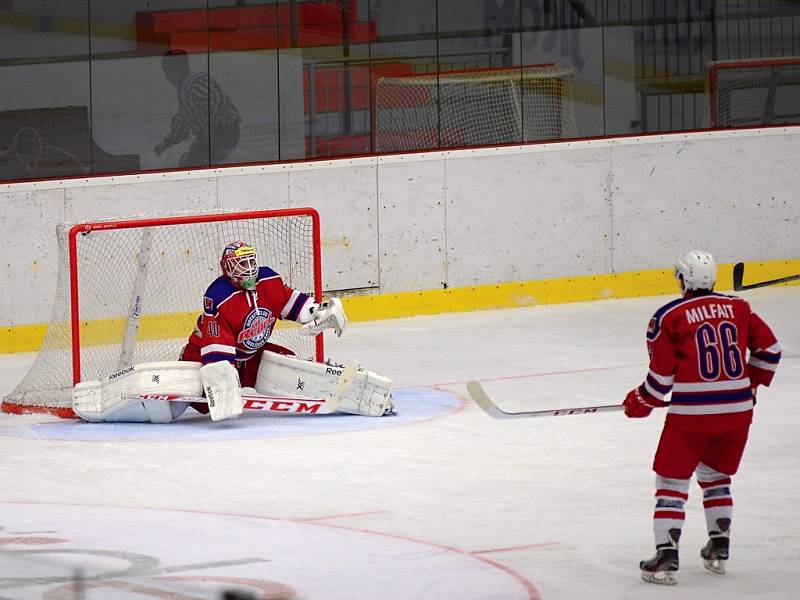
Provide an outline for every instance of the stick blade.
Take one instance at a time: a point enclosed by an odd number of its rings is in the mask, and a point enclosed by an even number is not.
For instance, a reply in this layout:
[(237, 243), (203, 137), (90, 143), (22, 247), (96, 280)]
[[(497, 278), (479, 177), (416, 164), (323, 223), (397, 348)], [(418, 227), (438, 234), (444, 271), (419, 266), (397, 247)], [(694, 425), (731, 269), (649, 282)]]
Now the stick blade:
[(800, 280), (800, 274), (792, 275), (775, 279), (767, 280), (746, 285), (743, 283), (744, 267), (744, 263), (737, 263), (733, 269), (733, 283), (734, 291), (744, 291), (764, 287), (789, 283), (795, 281)]
[(353, 382), (360, 366), (357, 361), (350, 359), (345, 362), (344, 368), (334, 389), (327, 397), (325, 404), (319, 412), (319, 414), (329, 414), (336, 411), (344, 395)]
[(470, 381), (467, 385), (467, 389), (472, 399), (482, 410), (495, 419), (503, 419), (514, 418), (514, 415), (501, 411), (491, 400), (486, 393), (481, 385), (478, 381)]
[(744, 263), (740, 262), (734, 265), (733, 270), (733, 285), (734, 291), (742, 291), (744, 288), (743, 283), (744, 267)]
[(470, 381), (467, 385), (468, 393), (479, 407), (492, 417), (496, 419), (509, 419), (558, 416), (585, 414), (592, 414), (602, 412), (619, 411), (624, 409), (624, 405), (620, 404), (578, 407), (574, 408), (560, 408), (528, 411), (512, 412), (508, 412), (501, 409), (496, 405), (492, 401), (486, 393), (479, 382), (475, 381)]

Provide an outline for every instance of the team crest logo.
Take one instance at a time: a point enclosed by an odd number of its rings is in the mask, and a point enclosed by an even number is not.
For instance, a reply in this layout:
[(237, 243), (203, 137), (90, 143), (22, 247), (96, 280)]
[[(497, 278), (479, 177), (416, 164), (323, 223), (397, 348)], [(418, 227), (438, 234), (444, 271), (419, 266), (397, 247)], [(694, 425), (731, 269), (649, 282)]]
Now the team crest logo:
[(205, 313), (210, 314), (211, 314), (214, 305), (213, 300), (213, 299), (207, 296), (204, 296), (203, 300), (204, 308)]
[(237, 342), (251, 350), (256, 350), (266, 343), (271, 333), (276, 320), (271, 311), (262, 307), (256, 307), (245, 319), (242, 331), (238, 334)]

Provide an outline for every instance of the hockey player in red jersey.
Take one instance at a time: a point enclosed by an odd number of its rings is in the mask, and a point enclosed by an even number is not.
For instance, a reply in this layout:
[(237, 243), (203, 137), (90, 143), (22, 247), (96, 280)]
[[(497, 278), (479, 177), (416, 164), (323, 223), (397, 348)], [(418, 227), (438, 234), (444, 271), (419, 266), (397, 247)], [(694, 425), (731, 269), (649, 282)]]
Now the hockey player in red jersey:
[[(289, 349), (267, 342), (278, 319), (286, 319), (305, 324), (312, 323), (324, 311), (327, 317), (326, 326), (333, 327), (337, 335), (341, 336), (347, 322), (340, 300), (333, 298), (322, 304), (317, 304), (311, 296), (285, 285), (280, 275), (268, 267), (258, 265), (256, 249), (240, 240), (226, 245), (220, 263), (222, 273), (208, 288), (203, 299), (204, 313), (198, 318), (197, 325), (181, 355), (181, 360), (200, 362), (204, 365), (225, 361), (236, 366), (241, 387), (254, 387), (262, 352), (267, 351), (285, 355), (292, 354)], [(192, 404), (198, 411), (208, 413), (208, 406), (204, 404)]]
[[(248, 388), (249, 408), (262, 408), (268, 399), (279, 400), (273, 411), (286, 412), (285, 406), (299, 401), (305, 413), (326, 402), (330, 410), (365, 416), (382, 416), (393, 414), (394, 407), (391, 394), (391, 380), (360, 367), (356, 361), (348, 361), (348, 367), (319, 363), (293, 357), (291, 351), (268, 341), (278, 318), (302, 323), (301, 334), (315, 335), (328, 328), (340, 336), (348, 323), (341, 301), (334, 297), (318, 303), (311, 297), (284, 284), (279, 274), (265, 266), (259, 266), (255, 248), (238, 240), (225, 246), (220, 264), (223, 273), (210, 284), (203, 299), (203, 310), (179, 360), (132, 365), (101, 380), (81, 382), (73, 388), (73, 411), (80, 417), (91, 422), (142, 422), (167, 423), (176, 420), (190, 405), (200, 412), (209, 414), (214, 421), (238, 417), (246, 406), (242, 388)], [(202, 403), (194, 400), (201, 396), (205, 399)]]
[[(677, 262), (675, 271), (683, 296), (656, 311), (647, 329), (647, 344), (650, 357), (649, 371), (643, 384), (628, 393), (624, 402), (625, 414), (631, 418), (648, 417), (654, 407), (669, 406), (653, 465), (656, 476), (656, 500), (654, 516), (656, 555), (640, 562), (641, 578), (652, 583), (674, 584), (679, 565), (678, 546), (684, 520), (684, 504), (688, 497), (691, 475), (695, 474), (701, 489), (709, 539), (701, 554), (705, 568), (717, 574), (724, 574), (728, 557), (733, 503), (730, 487), (745, 448), (758, 386), (770, 386), (781, 354), (780, 347), (772, 331), (743, 298), (713, 292), (717, 270), (714, 258), (706, 251), (690, 251)], [(670, 403), (663, 400), (671, 392)]]

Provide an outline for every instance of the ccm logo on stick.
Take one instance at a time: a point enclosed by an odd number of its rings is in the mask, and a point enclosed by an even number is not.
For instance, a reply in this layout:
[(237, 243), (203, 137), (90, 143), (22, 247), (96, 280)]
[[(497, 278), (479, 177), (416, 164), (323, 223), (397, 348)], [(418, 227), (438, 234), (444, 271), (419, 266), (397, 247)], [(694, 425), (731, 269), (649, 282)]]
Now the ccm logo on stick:
[(307, 404), (303, 402), (270, 400), (247, 400), (244, 405), (245, 409), (265, 410), (279, 412), (310, 413), (316, 413), (322, 404)]
[(589, 407), (589, 408), (558, 410), (553, 412), (553, 416), (557, 416), (577, 414), (585, 414), (597, 412), (597, 407)]

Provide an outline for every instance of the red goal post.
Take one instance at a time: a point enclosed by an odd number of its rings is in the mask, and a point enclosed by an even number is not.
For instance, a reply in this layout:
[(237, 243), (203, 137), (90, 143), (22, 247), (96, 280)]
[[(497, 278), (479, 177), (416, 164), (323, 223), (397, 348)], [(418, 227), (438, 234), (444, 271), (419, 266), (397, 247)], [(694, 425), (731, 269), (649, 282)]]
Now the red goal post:
[[(141, 362), (177, 360), (203, 308), (202, 299), (207, 286), (220, 274), (219, 260), (225, 244), (239, 239), (256, 246), (260, 264), (273, 268), (291, 288), (312, 294), (320, 301), (322, 293), (320, 227), (319, 214), (312, 208), (287, 209), (138, 218), (59, 225), (57, 232), (59, 244), (59, 262), (55, 301), (51, 321), (39, 354), (27, 375), (2, 402), (2, 411), (15, 413), (44, 412), (72, 418), (71, 391), (75, 382), (103, 378), (116, 371)], [(302, 337), (294, 323), (279, 321), (269, 341), (288, 347), (299, 357), (319, 361), (324, 360), (323, 336)]]

